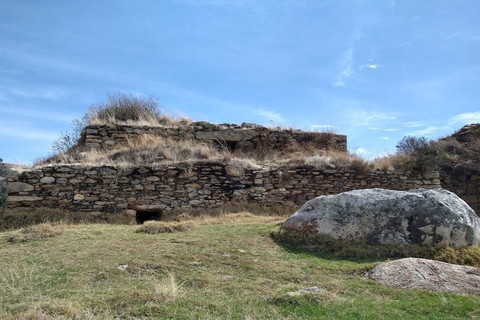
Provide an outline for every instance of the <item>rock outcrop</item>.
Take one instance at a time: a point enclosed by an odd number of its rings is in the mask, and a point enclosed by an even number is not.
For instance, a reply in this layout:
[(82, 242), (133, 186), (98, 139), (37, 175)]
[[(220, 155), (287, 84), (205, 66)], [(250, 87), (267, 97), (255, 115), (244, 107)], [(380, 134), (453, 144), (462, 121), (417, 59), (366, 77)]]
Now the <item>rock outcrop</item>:
[(315, 233), (328, 235), (334, 238), (366, 242), (372, 244), (413, 244), (464, 247), (480, 244), (480, 222), (474, 211), (461, 199), (453, 193), (443, 189), (426, 190), (397, 191), (381, 189), (365, 189), (351, 191), (331, 196), (321, 196), (309, 201), (305, 204), (281, 226), (284, 230), (304, 233)]
[(421, 289), (444, 292), (464, 294), (471, 294), (480, 295), (480, 269), (466, 266), (462, 266), (431, 260), (416, 258), (406, 258), (380, 264), (364, 275), (366, 277), (386, 286), (404, 289)]

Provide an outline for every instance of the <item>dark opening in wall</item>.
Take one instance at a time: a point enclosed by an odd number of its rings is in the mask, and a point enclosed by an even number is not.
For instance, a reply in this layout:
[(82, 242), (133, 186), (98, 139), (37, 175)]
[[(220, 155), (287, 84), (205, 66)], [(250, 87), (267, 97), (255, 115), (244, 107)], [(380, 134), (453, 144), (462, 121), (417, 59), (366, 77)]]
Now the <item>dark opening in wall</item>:
[(136, 215), (136, 220), (137, 224), (142, 224), (146, 221), (152, 221), (161, 220), (162, 214), (162, 212), (154, 211), (141, 211), (137, 210)]

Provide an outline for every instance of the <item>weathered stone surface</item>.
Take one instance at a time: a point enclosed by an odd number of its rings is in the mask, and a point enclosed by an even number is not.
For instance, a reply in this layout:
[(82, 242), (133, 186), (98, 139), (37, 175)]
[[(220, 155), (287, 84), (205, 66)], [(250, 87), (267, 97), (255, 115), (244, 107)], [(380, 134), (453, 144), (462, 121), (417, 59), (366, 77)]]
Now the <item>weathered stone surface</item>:
[(23, 202), (23, 201), (27, 202), (34, 201), (38, 201), (43, 200), (43, 198), (35, 196), (8, 196), (6, 200), (7, 203), (12, 202)]
[(135, 205), (130, 205), (131, 209), (138, 211), (155, 211), (159, 210), (160, 211), (166, 209), (167, 206), (163, 204), (158, 204), (142, 205), (139, 204)]
[(254, 138), (257, 134), (255, 130), (249, 129), (242, 129), (238, 130), (232, 129), (234, 130), (215, 131), (207, 132), (201, 132), (203, 131), (196, 132), (196, 137), (201, 140), (214, 140), (232, 142), (238, 142), (244, 140), (248, 140)]
[(231, 166), (225, 166), (225, 171), (227, 175), (234, 177), (238, 177), (243, 175), (244, 173), (244, 169), (243, 167)]
[(469, 294), (480, 295), (480, 269), (472, 267), (462, 266), (431, 260), (416, 258), (407, 258), (379, 264), (364, 276), (386, 286), (404, 289), (421, 289), (444, 292), (464, 294)]
[(9, 182), (11, 183), (7, 183), (7, 191), (10, 195), (10, 193), (25, 192), (34, 190), (34, 187), (31, 185), (26, 183), (18, 182)]
[(75, 194), (74, 199), (74, 200), (78, 201), (86, 199), (85, 198), (85, 196), (81, 194)]
[(56, 179), (53, 177), (44, 177), (40, 179), (40, 183), (45, 184), (49, 184), (54, 183)]
[(328, 235), (334, 238), (359, 241), (375, 244), (406, 244), (445, 245), (457, 247), (464, 247), (480, 244), (480, 225), (477, 215), (464, 201), (454, 194), (444, 189), (426, 190), (397, 191), (381, 189), (366, 189), (346, 192), (332, 196), (321, 196), (309, 201), (305, 204), (282, 225), (283, 229), (305, 233), (316, 233)]

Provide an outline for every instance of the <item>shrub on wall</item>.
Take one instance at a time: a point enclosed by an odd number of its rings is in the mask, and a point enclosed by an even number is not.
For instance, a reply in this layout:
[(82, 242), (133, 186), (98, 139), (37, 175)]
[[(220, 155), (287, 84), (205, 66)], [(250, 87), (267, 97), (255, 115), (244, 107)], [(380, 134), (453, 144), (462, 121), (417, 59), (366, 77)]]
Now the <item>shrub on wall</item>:
[(116, 93), (107, 95), (107, 102), (102, 102), (91, 105), (84, 116), (80, 119), (76, 119), (72, 120), (73, 128), (72, 132), (64, 132), (53, 144), (52, 148), (57, 153), (67, 152), (72, 148), (76, 146), (78, 141), (85, 126), (92, 124), (101, 124), (121, 122), (141, 122), (152, 125), (172, 122), (172, 118), (166, 115), (160, 108), (155, 98), (151, 96), (147, 97), (139, 96), (135, 96), (131, 94)]

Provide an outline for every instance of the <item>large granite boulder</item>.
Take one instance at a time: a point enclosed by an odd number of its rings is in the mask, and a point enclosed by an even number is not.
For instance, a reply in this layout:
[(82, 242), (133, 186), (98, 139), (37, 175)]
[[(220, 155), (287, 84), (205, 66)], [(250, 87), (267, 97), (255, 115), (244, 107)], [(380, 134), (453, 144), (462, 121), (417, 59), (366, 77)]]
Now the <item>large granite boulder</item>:
[(404, 289), (421, 289), (444, 292), (480, 295), (480, 269), (467, 266), (462, 266), (431, 260), (416, 258), (406, 258), (380, 264), (365, 274), (366, 278), (371, 279), (386, 286)]
[(443, 189), (425, 190), (397, 191), (380, 189), (365, 189), (352, 191), (330, 196), (321, 196), (311, 200), (306, 203), (282, 225), (282, 229), (302, 233), (315, 233), (327, 235), (337, 239), (360, 241), (372, 244), (412, 244), (466, 247), (480, 244), (480, 222), (475, 212), (461, 199), (453, 193)]

